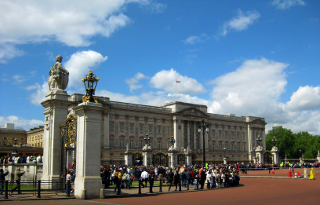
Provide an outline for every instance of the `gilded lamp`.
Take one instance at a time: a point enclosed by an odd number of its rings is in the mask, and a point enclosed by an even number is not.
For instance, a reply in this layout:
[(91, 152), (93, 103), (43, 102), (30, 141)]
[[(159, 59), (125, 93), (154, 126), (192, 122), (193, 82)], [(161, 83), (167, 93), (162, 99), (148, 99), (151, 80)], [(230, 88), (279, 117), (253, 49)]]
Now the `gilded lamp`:
[(93, 102), (97, 103), (97, 97), (93, 97), (94, 93), (95, 95), (95, 90), (98, 82), (100, 78), (96, 78), (96, 75), (92, 73), (94, 72), (91, 69), (88, 74), (83, 78), (82, 79), (83, 82), (86, 90), (86, 94), (87, 95), (83, 96), (83, 102)]

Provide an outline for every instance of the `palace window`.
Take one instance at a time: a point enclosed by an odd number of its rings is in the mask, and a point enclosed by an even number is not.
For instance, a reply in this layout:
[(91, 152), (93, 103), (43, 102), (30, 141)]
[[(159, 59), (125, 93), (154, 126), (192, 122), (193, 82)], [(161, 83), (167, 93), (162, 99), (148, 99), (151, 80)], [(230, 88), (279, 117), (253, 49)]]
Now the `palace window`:
[(166, 127), (166, 134), (169, 134), (169, 127)]
[(149, 125), (149, 133), (152, 133), (152, 125)]
[(161, 126), (158, 126), (158, 134), (161, 134)]
[(124, 123), (120, 123), (120, 131), (124, 131)]
[(8, 140), (8, 137), (3, 137), (3, 140)]
[(213, 139), (215, 136), (215, 131), (213, 129), (212, 134)]
[(140, 148), (143, 148), (143, 140), (140, 140)]
[(161, 141), (158, 141), (158, 149), (161, 149)]
[(240, 135), (238, 131), (237, 136), (238, 140)]
[(120, 148), (123, 148), (124, 146), (124, 139), (120, 139)]
[(227, 131), (225, 131), (225, 138), (229, 137), (227, 135)]
[(114, 146), (113, 139), (110, 139), (109, 144), (110, 147), (113, 147)]
[(231, 137), (233, 140), (234, 136), (234, 133), (232, 131), (231, 133)]
[(232, 143), (231, 148), (231, 150), (234, 150), (234, 145)]
[(219, 146), (219, 150), (222, 150), (222, 147), (220, 143)]
[(212, 146), (212, 150), (215, 150), (214, 143)]
[(220, 129), (219, 131), (219, 138), (221, 138), (221, 134), (222, 136)]
[(110, 122), (110, 130), (113, 130), (114, 128), (114, 123), (112, 122)]
[(134, 140), (130, 139), (130, 148), (133, 148), (133, 141)]
[(143, 132), (143, 125), (140, 125), (139, 128), (140, 132)]
[(130, 132), (133, 132), (133, 124), (130, 124)]

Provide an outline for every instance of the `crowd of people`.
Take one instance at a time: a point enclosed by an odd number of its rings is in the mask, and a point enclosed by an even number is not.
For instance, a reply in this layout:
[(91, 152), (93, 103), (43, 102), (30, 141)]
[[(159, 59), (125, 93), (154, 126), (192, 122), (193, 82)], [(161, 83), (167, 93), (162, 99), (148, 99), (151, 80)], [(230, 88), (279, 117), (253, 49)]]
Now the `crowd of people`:
[(29, 155), (25, 155), (20, 157), (18, 154), (18, 156), (2, 157), (0, 159), (0, 166), (3, 165), (11, 163), (17, 164), (20, 163), (29, 163), (33, 162), (42, 163), (42, 155), (39, 154), (38, 156)]
[(236, 164), (230, 164), (226, 165), (220, 164), (213, 164), (203, 167), (200, 165), (193, 165), (187, 166), (183, 165), (170, 168), (163, 166), (117, 166), (113, 165), (101, 167), (101, 177), (103, 186), (107, 189), (110, 185), (115, 184), (114, 193), (120, 194), (122, 193), (121, 189), (130, 189), (134, 181), (138, 181), (141, 187), (147, 187), (149, 183), (150, 192), (151, 194), (154, 181), (160, 181), (168, 185), (168, 190), (169, 192), (173, 186), (177, 190), (179, 186), (186, 187), (188, 191), (192, 184), (194, 189), (204, 189), (205, 185), (209, 189), (215, 188), (237, 186), (239, 185), (240, 178), (239, 173), (240, 166)]

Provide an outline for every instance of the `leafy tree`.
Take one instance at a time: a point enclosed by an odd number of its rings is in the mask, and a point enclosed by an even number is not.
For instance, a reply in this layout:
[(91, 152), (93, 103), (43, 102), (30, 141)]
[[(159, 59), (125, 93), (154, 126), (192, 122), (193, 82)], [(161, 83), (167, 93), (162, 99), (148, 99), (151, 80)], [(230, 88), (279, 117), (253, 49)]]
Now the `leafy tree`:
[(312, 158), (316, 158), (317, 154), (320, 149), (320, 136), (314, 136), (307, 132), (294, 133), (289, 129), (284, 128), (281, 126), (277, 126), (272, 128), (266, 135), (266, 144), (267, 150), (271, 150), (273, 146), (272, 141), (274, 135), (277, 140), (277, 144), (276, 145), (280, 150), (279, 154), (282, 159), (284, 159), (286, 154), (288, 158), (295, 159), (300, 159), (300, 154), (304, 154), (305, 159)]

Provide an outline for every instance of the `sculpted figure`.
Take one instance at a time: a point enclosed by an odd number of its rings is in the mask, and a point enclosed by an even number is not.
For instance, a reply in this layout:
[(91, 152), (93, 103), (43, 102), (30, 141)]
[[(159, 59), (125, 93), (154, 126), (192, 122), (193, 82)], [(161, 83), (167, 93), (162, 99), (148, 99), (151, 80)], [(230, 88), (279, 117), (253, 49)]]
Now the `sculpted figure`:
[(64, 68), (63, 67), (61, 63), (62, 61), (62, 55), (61, 57), (60, 55), (56, 57), (56, 62), (51, 68), (49, 72), (50, 77), (49, 75), (48, 81), (49, 91), (58, 90), (65, 90), (67, 86), (68, 82), (69, 72)]

